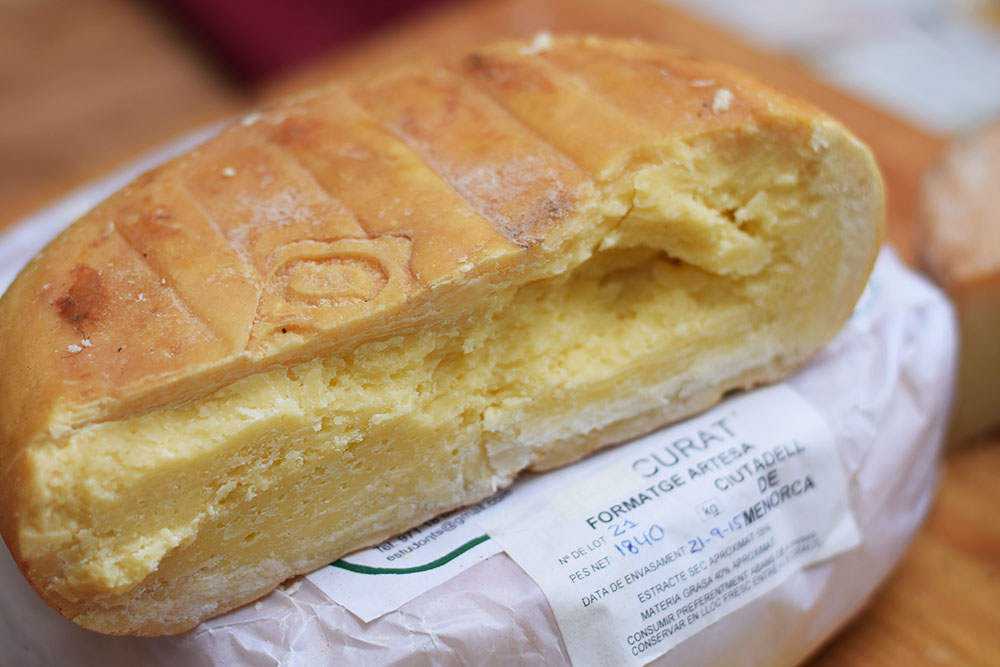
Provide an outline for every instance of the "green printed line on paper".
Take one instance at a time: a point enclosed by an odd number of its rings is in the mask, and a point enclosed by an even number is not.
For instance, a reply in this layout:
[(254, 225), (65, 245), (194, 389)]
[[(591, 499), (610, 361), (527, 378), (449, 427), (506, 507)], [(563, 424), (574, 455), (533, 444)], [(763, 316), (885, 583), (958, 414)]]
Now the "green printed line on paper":
[(450, 552), (426, 564), (405, 568), (391, 568), (375, 567), (353, 563), (341, 559), (331, 564), (331, 566), (361, 574), (378, 575), (390, 574), (394, 575), (418, 573), (435, 569), (453, 560), (464, 553), (490, 539), (488, 535), (484, 534), (468, 541)]

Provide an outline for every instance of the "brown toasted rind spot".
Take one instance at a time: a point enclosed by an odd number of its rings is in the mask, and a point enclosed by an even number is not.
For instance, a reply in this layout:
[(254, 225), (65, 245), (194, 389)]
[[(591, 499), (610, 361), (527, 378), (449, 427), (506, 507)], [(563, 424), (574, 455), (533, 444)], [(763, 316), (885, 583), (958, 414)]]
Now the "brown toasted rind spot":
[(530, 67), (525, 67), (522, 61), (507, 61), (490, 55), (475, 53), (466, 57), (462, 64), (465, 72), (472, 76), (485, 77), (500, 86), (514, 88), (525, 91), (551, 93), (556, 91), (557, 87), (553, 81), (544, 75), (544, 71)]
[(100, 275), (95, 269), (87, 265), (77, 264), (71, 271), (73, 281), (65, 295), (56, 300), (53, 304), (58, 311), (61, 318), (68, 323), (75, 325), (89, 318), (99, 316), (105, 305), (105, 295)]
[(572, 211), (575, 204), (572, 194), (560, 189), (540, 202), (532, 212), (534, 216), (530, 218), (532, 227), (544, 230), (550, 228), (553, 224), (562, 220)]
[[(135, 230), (134, 234), (145, 238), (147, 244), (155, 244), (164, 242), (168, 238), (177, 236), (181, 234), (179, 227), (182, 223), (174, 220), (174, 215), (169, 211), (163, 208), (156, 208), (150, 211), (146, 210), (138, 214), (133, 224)], [(140, 200), (145, 207), (154, 207), (151, 197), (145, 197)], [(134, 210), (142, 210), (138, 206)]]

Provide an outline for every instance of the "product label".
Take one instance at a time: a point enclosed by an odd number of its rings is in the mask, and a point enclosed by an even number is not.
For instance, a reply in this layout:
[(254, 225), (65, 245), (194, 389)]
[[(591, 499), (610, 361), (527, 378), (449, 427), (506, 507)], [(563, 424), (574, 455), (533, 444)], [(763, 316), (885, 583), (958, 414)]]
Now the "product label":
[(782, 384), (732, 398), (711, 411), (584, 462), (587, 474), (523, 499), (517, 497), (478, 522), (542, 588), (552, 608), (572, 660), (577, 667), (617, 664), (643, 665), (668, 651), (671, 647), (777, 586), (795, 571), (859, 545), (860, 535), (848, 504), (844, 477), (833, 437), (821, 416), (792, 388)]

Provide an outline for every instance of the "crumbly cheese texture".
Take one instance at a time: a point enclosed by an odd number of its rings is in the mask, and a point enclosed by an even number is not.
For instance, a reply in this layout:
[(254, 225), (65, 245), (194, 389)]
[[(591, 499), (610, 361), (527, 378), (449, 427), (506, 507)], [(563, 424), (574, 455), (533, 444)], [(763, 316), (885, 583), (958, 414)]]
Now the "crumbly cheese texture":
[(27, 577), (49, 603), (84, 627), (111, 633), (172, 634), (266, 593), (285, 579), (497, 491), (527, 468), (548, 469), (706, 408), (724, 392), (782, 378), (832, 337), (846, 319), (872, 267), (882, 232), (883, 191), (871, 154), (837, 123), (735, 72), (646, 44), (555, 37), (542, 45), (499, 43), (455, 61), (424, 63), (312, 92), (260, 112), (183, 157), (141, 178), (73, 225), (29, 266), (0, 303), (0, 486), (3, 536)]

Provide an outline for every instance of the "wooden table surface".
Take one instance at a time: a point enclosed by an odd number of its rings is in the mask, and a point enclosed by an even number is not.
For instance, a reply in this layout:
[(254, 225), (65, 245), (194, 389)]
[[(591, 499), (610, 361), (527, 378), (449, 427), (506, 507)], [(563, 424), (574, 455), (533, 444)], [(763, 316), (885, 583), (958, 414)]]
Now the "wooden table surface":
[[(259, 101), (329, 78), (430, 53), (458, 50), (498, 36), (529, 36), (540, 28), (652, 39), (749, 69), (781, 89), (807, 99), (842, 120), (874, 149), (886, 179), (889, 195), (889, 237), (905, 257), (912, 259), (911, 234), (921, 174), (947, 141), (816, 80), (809, 72), (784, 58), (765, 53), (678, 10), (644, 0), (487, 0), (459, 3), (381, 33), (261, 90), (249, 91), (231, 83), (171, 21), (145, 4), (118, 0), (41, 0), (0, 3), (0, 229), (60, 196), (184, 132), (227, 117)], [(927, 522), (894, 573), (865, 611), (811, 660), (812, 665), (1000, 664), (1000, 437), (992, 437), (947, 455), (938, 496)]]

